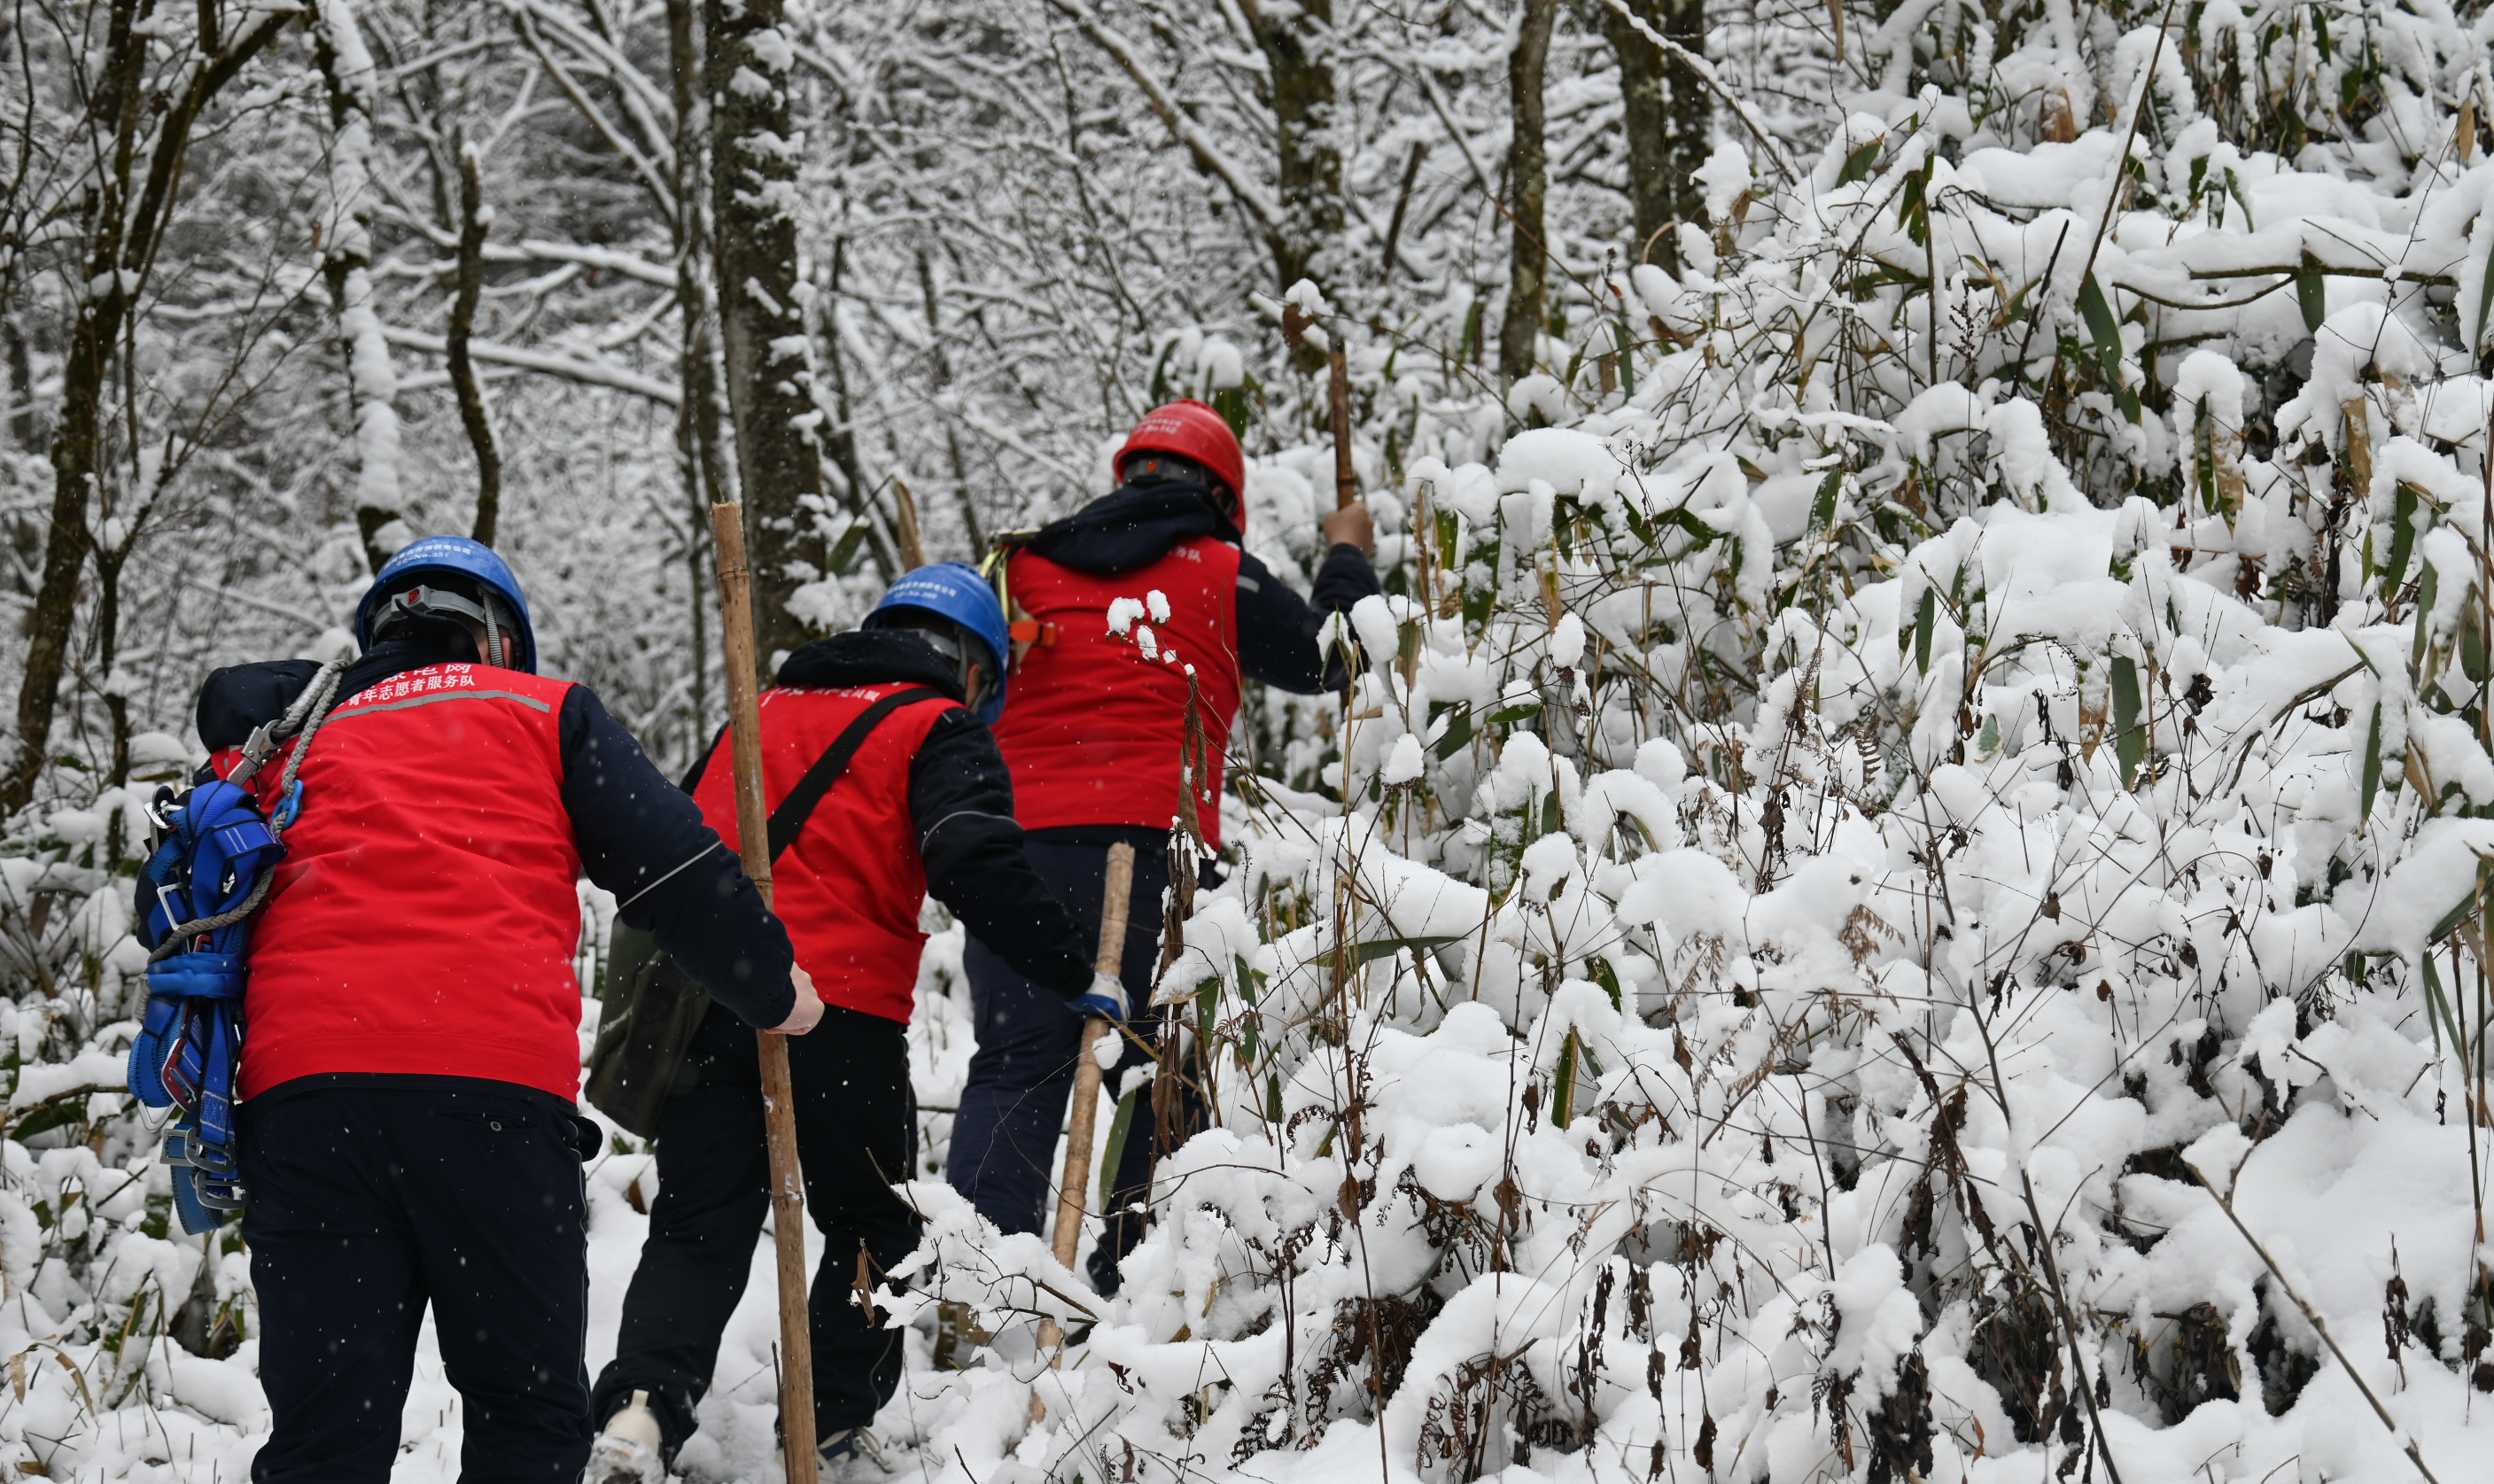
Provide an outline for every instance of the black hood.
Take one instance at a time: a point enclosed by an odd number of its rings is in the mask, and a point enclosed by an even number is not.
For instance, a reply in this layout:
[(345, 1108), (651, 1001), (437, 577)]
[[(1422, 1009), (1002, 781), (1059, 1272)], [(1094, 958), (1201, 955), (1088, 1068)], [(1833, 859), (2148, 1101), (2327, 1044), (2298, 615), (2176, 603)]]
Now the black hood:
[(477, 663), (474, 646), (465, 633), (451, 624), (414, 624), (406, 636), (395, 636), (376, 644), (343, 673), (334, 700), (342, 703), (363, 690), (402, 673), (431, 665), (456, 663)]
[(1208, 487), (1199, 485), (1157, 485), (1146, 488), (1124, 487), (1088, 504), (1075, 514), (1044, 528), (1026, 543), (1026, 549), (1073, 570), (1096, 576), (1113, 576), (1152, 564), (1184, 540), (1209, 535), (1238, 545), (1241, 535), (1215, 504)]
[[(212, 751), (241, 745), (259, 722), (283, 715), (321, 668), (317, 661), (296, 659), (222, 668), (212, 672), (200, 690), (195, 718), (202, 743)], [(463, 634), (446, 626), (419, 625), (415, 631), (376, 644), (344, 672), (331, 703), (341, 704), (367, 687), (409, 670), (434, 664), (474, 661), (473, 649)]]
[(862, 629), (806, 642), (789, 654), (776, 673), (776, 683), (781, 687), (826, 689), (897, 682), (927, 685), (957, 701), (963, 697), (960, 682), (946, 660), (915, 633), (898, 629)]

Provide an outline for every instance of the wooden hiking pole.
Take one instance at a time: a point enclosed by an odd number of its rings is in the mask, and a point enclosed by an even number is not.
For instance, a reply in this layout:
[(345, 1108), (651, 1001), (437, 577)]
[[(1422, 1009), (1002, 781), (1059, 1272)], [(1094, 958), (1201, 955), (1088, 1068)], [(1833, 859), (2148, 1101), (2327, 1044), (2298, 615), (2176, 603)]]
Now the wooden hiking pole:
[[(1104, 1075), (1095, 1055), (1098, 1041), (1114, 1030), (1108, 1018), (1092, 1015), (1084, 1023), (1077, 1066), (1067, 1147), (1053, 1233), (1053, 1252), (1057, 1261), (1070, 1268), (1077, 1255), (1093, 1151), (1097, 1105)], [(1136, 856), (1132, 845), (1121, 842), (1109, 847), (1102, 918), (1095, 961), (1096, 972), (1113, 977), (1121, 975)], [(1051, 1318), (1042, 1320), (1038, 1343), (1043, 1350), (1058, 1346), (1062, 1328)], [(1030, 1411), (1035, 1422), (1044, 1414), (1044, 1405), (1034, 1390)], [(1061, 1360), (1061, 1352), (1051, 1359), (1051, 1368)]]
[[(1346, 350), (1341, 332), (1327, 331), (1328, 395), (1329, 418), (1334, 446), (1338, 510), (1352, 505), (1358, 500), (1350, 431), (1350, 389)], [(1307, 330), (1315, 324), (1317, 318), (1294, 302), (1282, 306), (1281, 326), (1288, 346), (1294, 350), (1300, 348)]]
[[(767, 1030), (757, 1032), (776, 1248), (780, 1322), (779, 1374), (786, 1484), (816, 1484), (817, 1469), (803, 1188), (793, 1113), (793, 1093), (786, 1038)], [(718, 570), (740, 846), (744, 868), (768, 904), (772, 896), (772, 867), (759, 733), (758, 681), (751, 602), (751, 576), (745, 554), (740, 503), (718, 503), (711, 508)]]
[(1328, 353), (1329, 379), (1328, 394), (1330, 420), (1333, 439), (1338, 509), (1347, 508), (1358, 500), (1350, 430), (1350, 394), (1346, 352), (1339, 333), (1331, 336)]

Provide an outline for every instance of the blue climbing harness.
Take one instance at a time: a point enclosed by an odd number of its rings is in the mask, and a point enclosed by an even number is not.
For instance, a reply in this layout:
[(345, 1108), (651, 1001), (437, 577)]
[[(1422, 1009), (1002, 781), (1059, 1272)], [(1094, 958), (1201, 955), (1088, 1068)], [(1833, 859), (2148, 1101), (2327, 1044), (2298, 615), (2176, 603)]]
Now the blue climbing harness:
[[(251, 921), (270, 893), (275, 866), (287, 852), (282, 836), (301, 807), (303, 790), (295, 775), (345, 667), (341, 660), (323, 668), (284, 718), (255, 731), (233, 774), (180, 791), (161, 786), (152, 806), (158, 843), (141, 871), (153, 893), (142, 935), (151, 948), (146, 1014), (129, 1055), (127, 1083), (143, 1105), (181, 1110), (167, 1137), (164, 1159), (173, 1169), (173, 1200), (183, 1229), (196, 1235), (215, 1228), (242, 1205), (234, 1111), (244, 1031), (242, 1015)], [(300, 731), (302, 738), (284, 770), (276, 817), (263, 813), (248, 783), (281, 738)]]

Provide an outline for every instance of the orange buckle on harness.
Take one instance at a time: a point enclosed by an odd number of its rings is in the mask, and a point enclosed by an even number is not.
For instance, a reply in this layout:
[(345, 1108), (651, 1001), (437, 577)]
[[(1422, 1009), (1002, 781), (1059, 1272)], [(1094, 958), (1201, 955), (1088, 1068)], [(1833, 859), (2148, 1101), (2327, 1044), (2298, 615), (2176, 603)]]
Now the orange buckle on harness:
[(1057, 642), (1058, 625), (1031, 619), (1025, 619), (1010, 623), (1009, 633), (1012, 640), (1019, 644), (1037, 644), (1051, 647)]

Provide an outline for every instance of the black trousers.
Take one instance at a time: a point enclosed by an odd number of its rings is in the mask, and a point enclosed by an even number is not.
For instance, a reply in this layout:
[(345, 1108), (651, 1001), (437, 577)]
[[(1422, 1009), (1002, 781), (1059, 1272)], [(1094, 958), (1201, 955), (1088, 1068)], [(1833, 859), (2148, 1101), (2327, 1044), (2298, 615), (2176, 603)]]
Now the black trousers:
[(289, 1084), (243, 1105), (241, 1168), (249, 1199), (242, 1223), (260, 1311), (260, 1378), (273, 1411), (274, 1431), (252, 1464), (254, 1481), (386, 1481), (392, 1469), (423, 1316), (430, 1303), (448, 1378), (464, 1399), (463, 1480), (574, 1484), (586, 1463), (591, 1440), (590, 1395), (583, 1360), (588, 1294), (580, 1122), (551, 1095), (509, 1084), (443, 1077), (405, 1079), (401, 1084)]
[[(697, 1034), (657, 1130), (658, 1194), (651, 1211), (651, 1229), (625, 1298), (617, 1353), (597, 1380), (593, 1411), (602, 1422), (638, 1391), (649, 1391), (670, 1457), (695, 1430), (695, 1408), (712, 1383), (723, 1329), (746, 1287), (756, 1238), (769, 1209), (768, 1165), (754, 1032), (715, 1005)], [(852, 1301), (863, 1257), (872, 1282), (915, 1250), (922, 1224), (890, 1186), (911, 1176), (916, 1147), (915, 1106), (902, 1023), (829, 1006), (815, 1030), (789, 1041), (797, 1131), (809, 1216), (827, 1243), (809, 1296), (817, 1438), (869, 1422), (897, 1387), (903, 1359), (902, 1335)]]

